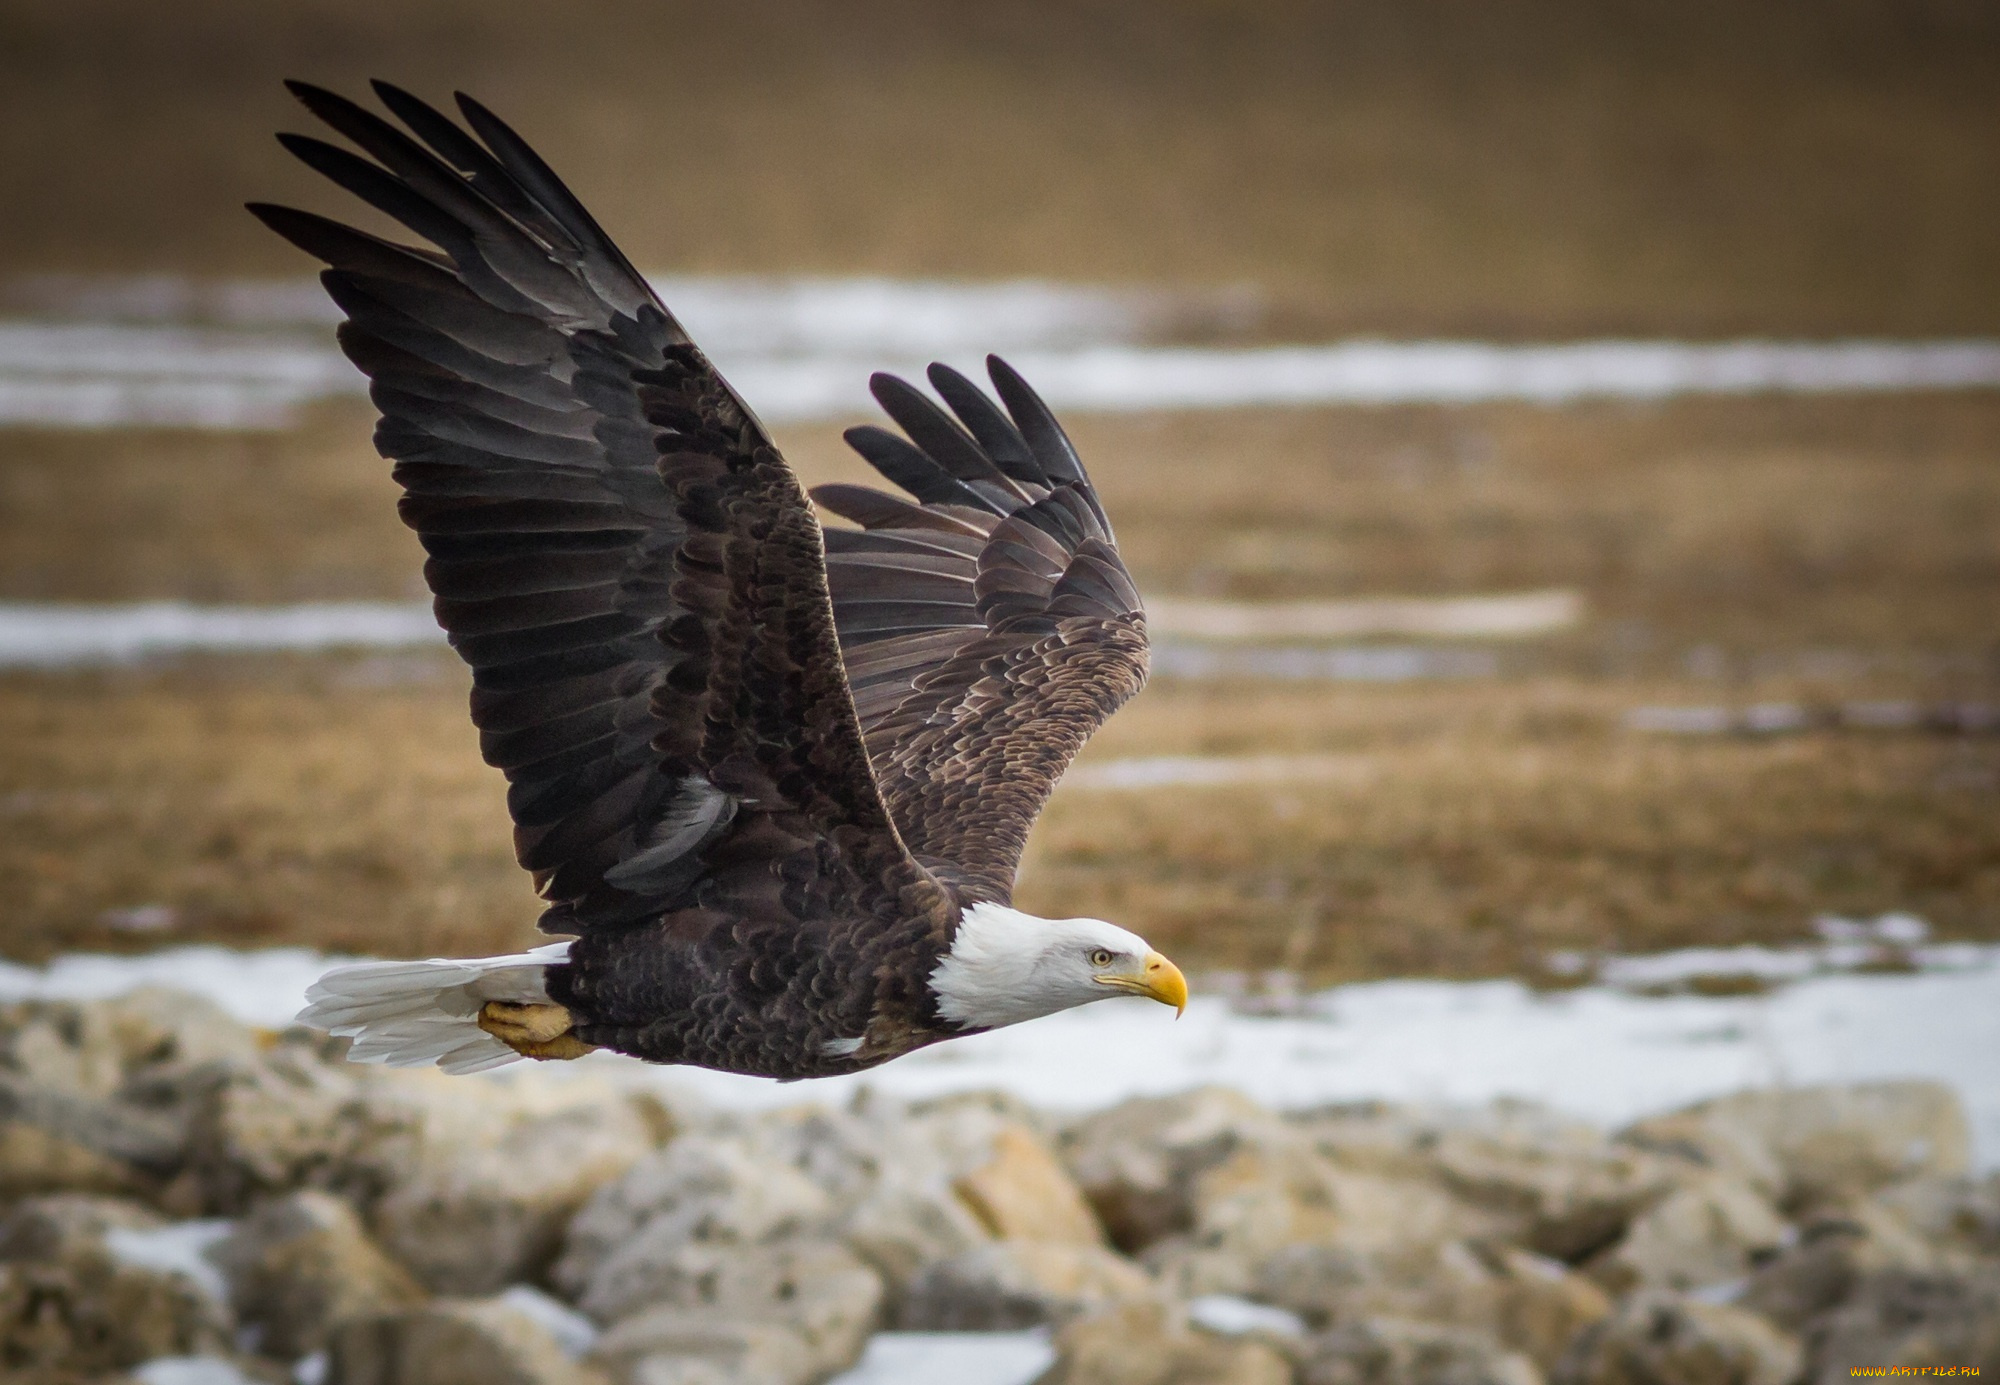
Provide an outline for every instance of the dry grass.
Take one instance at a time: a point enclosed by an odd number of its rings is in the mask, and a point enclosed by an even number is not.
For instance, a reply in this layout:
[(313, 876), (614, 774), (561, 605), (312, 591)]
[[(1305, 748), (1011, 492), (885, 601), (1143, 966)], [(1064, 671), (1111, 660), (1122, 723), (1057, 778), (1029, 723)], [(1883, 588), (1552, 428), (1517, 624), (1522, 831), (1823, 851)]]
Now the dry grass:
[[(161, 676), (14, 678), (0, 686), (1, 875), (11, 882), (0, 952), (24, 959), (76, 948), (126, 947), (198, 937), (244, 945), (288, 943), (396, 954), (489, 953), (528, 939), (538, 907), (512, 857), (501, 780), (481, 764), (464, 708), (463, 677), (447, 655), (367, 664), (226, 662)], [(166, 904), (181, 916), (177, 929), (135, 939), (102, 922), (105, 911)]]
[[(2000, 742), (1832, 734), (1762, 742), (1652, 738), (1617, 730), (1620, 713), (1638, 703), (1883, 696), (1993, 698), (2000, 686), (1992, 613), (2000, 607), (2000, 399), (1972, 397), (1714, 401), (1655, 408), (1362, 410), (1079, 420), (1076, 429), (1147, 588), (1254, 596), (1577, 586), (1594, 614), (1581, 633), (1529, 648), (1513, 679), (1393, 688), (1157, 685), (1105, 730), (1090, 755), (1312, 753), (1345, 757), (1332, 781), (1273, 788), (1060, 795), (1036, 838), (1021, 897), (1041, 912), (1096, 912), (1137, 925), (1199, 967), (1297, 966), (1321, 976), (1530, 972), (1550, 947), (1648, 947), (1799, 936), (1816, 912), (1913, 908), (1955, 934), (2000, 938)], [(163, 903), (178, 911), (176, 936), (405, 952), (491, 951), (520, 943), (537, 908), (510, 857), (499, 777), (479, 764), (456, 664), (428, 655), (369, 660), (216, 661), (129, 675), (14, 676), (0, 683), (0, 877), (12, 881), (0, 955), (157, 943), (106, 925), (106, 911)], [(358, 407), (339, 407), (296, 434), (268, 437), (0, 434), (0, 595), (66, 598), (404, 596), (420, 589), (418, 559)], [(830, 427), (789, 430), (784, 443), (810, 478), (858, 474)], [(1683, 670), (1689, 650), (1707, 646), (1703, 677)]]
[[(2000, 938), (2000, 742), (1820, 736), (1763, 742), (1662, 740), (1616, 729), (1628, 701), (1684, 689), (1547, 681), (1501, 686), (1291, 690), (1157, 685), (1114, 723), (1090, 754), (1309, 752), (1339, 756), (1333, 780), (1273, 789), (1060, 793), (1035, 838), (1020, 894), (1026, 908), (1118, 918), (1200, 969), (1295, 967), (1322, 979), (1404, 974), (1534, 974), (1549, 948), (1651, 947), (1800, 937), (1815, 912), (1915, 909), (1951, 935)], [(510, 856), (500, 777), (479, 764), (455, 664), (429, 658), (227, 662), (143, 675), (12, 678), (0, 686), (0, 875), (11, 882), (0, 953), (15, 958), (197, 939), (414, 954), (500, 952), (524, 942), (537, 907)], [(179, 925), (163, 934), (122, 934), (104, 915), (148, 905), (172, 907)]]
[(354, 88), (380, 74), (430, 93), (474, 89), (529, 132), (642, 264), (686, 269), (967, 274), (1264, 285), (1290, 328), (1565, 335), (1583, 332), (1990, 332), (2000, 327), (2000, 271), (1989, 229), (2000, 220), (2000, 16), (1965, 0), (1702, 0), (1669, 6), (1603, 0), (1155, 0), (1039, 0), (997, 7), (869, 0), (829, 8), (785, 0), (603, 0), (584, 9), (518, 0), (8, 0), (0, 20), (0, 270), (165, 269), (298, 273), (302, 262), (237, 210), (246, 197), (331, 199), (278, 152), (268, 131), (307, 123), (276, 85), (289, 74)]
[[(1991, 613), (2000, 607), (2000, 397), (1969, 395), (1831, 400), (1708, 400), (1653, 406), (1349, 409), (1074, 419), (1073, 428), (1118, 524), (1123, 546), (1147, 590), (1256, 598), (1576, 587), (1588, 597), (1595, 620), (1572, 647), (1587, 667), (1663, 671), (1700, 643), (1745, 660), (1810, 649), (1987, 657), (2000, 650)], [(420, 550), (394, 516), (395, 487), (370, 447), (364, 406), (327, 408), (308, 429), (268, 437), (0, 432), (0, 597), (277, 600), (421, 595)], [(785, 450), (809, 480), (866, 477), (831, 425), (782, 430)]]
[(2000, 743), (1900, 736), (1674, 740), (1620, 730), (1619, 714), (1636, 699), (1687, 697), (1687, 687), (1543, 681), (1501, 686), (1291, 690), (1163, 685), (1150, 691), (1092, 753), (1155, 753), (1160, 746), (1217, 753), (1312, 753), (1330, 757), (1324, 781), (1246, 788), (1060, 794), (1040, 827), (1022, 889), (1023, 907), (1134, 920), (1156, 944), (1209, 966), (1298, 969), (1324, 981), (1396, 975), (1536, 975), (1552, 949), (1648, 951), (1680, 946), (1797, 940), (1816, 914), (1914, 910), (1951, 935), (2000, 939)]
[[(677, 270), (1039, 276), (1175, 284), (1260, 283), (1272, 297), (1271, 334), (2000, 332), (2000, 17), (1960, 0), (1701, 0), (1669, 7), (1591, 0), (1178, 0), (958, 6), (865, 0), (833, 10), (787, 1), (606, 0), (583, 9), (513, 0), (0, 0), (0, 270), (301, 274), (302, 261), (237, 210), (251, 196), (338, 204), (267, 137), (307, 123), (276, 86), (288, 74), (356, 88), (367, 75), (482, 93), (532, 135), (642, 264)], [(1312, 752), (1342, 757), (1337, 778), (1278, 790), (1061, 795), (1036, 838), (1022, 894), (1030, 908), (1099, 911), (1143, 927), (1196, 966), (1297, 966), (1320, 976), (1533, 973), (1546, 949), (1796, 937), (1816, 911), (1915, 908), (1952, 933), (2000, 938), (2000, 752), (1992, 741), (1821, 735), (1760, 742), (1650, 739), (1615, 729), (1631, 704), (1786, 696), (1993, 696), (2000, 685), (2000, 399), (1946, 396), (1625, 407), (1342, 410), (1080, 419), (1075, 429), (1148, 590), (1251, 598), (1577, 587), (1593, 613), (1580, 634), (1531, 647), (1513, 678), (1446, 687), (1156, 687), (1110, 726), (1091, 755)], [(205, 938), (398, 952), (492, 951), (522, 942), (536, 907), (510, 858), (499, 777), (478, 763), (457, 666), (429, 655), (385, 660), (235, 660), (124, 674), (0, 679), (0, 955)], [(356, 404), (280, 437), (0, 432), (0, 598), (272, 600), (416, 595), (420, 559)], [(830, 426), (782, 435), (809, 479), (857, 473)], [(105, 913), (160, 903), (178, 912), (167, 935), (121, 934)]]

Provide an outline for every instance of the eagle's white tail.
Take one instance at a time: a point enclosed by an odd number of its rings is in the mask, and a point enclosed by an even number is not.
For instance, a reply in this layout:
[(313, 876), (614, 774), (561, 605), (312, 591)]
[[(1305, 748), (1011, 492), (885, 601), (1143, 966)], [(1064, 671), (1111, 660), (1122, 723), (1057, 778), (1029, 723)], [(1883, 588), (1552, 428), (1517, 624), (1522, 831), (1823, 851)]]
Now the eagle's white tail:
[(475, 1073), (514, 1061), (522, 1055), (478, 1026), (477, 1017), (485, 1002), (548, 1003), (544, 968), (566, 961), (570, 943), (560, 942), (515, 955), (480, 959), (374, 962), (338, 968), (324, 975), (306, 991), (307, 1005), (296, 1018), (303, 1024), (354, 1040), (347, 1056), (351, 1061), (413, 1067), (434, 1063), (449, 1074)]

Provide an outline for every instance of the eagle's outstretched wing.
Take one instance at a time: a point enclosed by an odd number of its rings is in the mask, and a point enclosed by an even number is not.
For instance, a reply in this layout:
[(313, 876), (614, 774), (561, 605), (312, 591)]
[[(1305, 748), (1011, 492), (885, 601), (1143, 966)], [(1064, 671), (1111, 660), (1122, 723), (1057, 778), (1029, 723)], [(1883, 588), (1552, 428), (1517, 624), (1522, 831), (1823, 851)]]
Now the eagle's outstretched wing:
[[(758, 423), (575, 198), (519, 137), (475, 101), (457, 98), (471, 133), (403, 91), (377, 83), (378, 94), (416, 139), (334, 93), (293, 83), (302, 103), (374, 160), (298, 135), (280, 137), (303, 161), (438, 247), (409, 249), (296, 209), (252, 207), (278, 233), (329, 264), (322, 281), (348, 316), (339, 335), (383, 415), (375, 439), (406, 491), (400, 511), (424, 542), (438, 617), (474, 674), (472, 709), (486, 759), (507, 774), (518, 856), (549, 903), (542, 927), (598, 940), (640, 923), (692, 944), (712, 934), (742, 951), (745, 987), (783, 986), (805, 951), (837, 940), (862, 967), (869, 965), (868, 919), (948, 934), (949, 899), (902, 845), (872, 774), (840, 661), (815, 515), (799, 485)], [(835, 940), (779, 936), (790, 921), (834, 919), (862, 933)], [(827, 1023), (856, 1033), (875, 996), (865, 989)]]
[(856, 486), (827, 485), (812, 491), (818, 504), (865, 527), (826, 531), (828, 573), (842, 649), (873, 766), (902, 838), (922, 862), (968, 897), (1007, 902), (1027, 834), (1060, 776), (1087, 739), (1147, 679), (1148, 649), (1143, 608), (1097, 496), (1071, 443), (1039, 397), (1005, 362), (989, 357), (989, 371), (1006, 413), (957, 371), (933, 364), (928, 376), (957, 421), (904, 381), (882, 374), (870, 381), (877, 399), (910, 440), (873, 426), (848, 430), (849, 443), (915, 502)]

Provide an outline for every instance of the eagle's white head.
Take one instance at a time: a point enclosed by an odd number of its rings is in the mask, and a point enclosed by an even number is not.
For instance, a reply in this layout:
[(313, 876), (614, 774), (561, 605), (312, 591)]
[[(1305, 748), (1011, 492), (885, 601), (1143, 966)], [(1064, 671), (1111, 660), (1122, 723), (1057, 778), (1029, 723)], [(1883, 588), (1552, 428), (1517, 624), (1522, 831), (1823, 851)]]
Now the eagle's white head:
[(967, 1029), (997, 1028), (1121, 994), (1143, 995), (1184, 1010), (1189, 992), (1180, 969), (1135, 934), (1104, 921), (1086, 918), (1049, 920), (993, 903), (977, 903), (964, 910), (950, 951), (932, 972), (930, 981), (941, 1015)]

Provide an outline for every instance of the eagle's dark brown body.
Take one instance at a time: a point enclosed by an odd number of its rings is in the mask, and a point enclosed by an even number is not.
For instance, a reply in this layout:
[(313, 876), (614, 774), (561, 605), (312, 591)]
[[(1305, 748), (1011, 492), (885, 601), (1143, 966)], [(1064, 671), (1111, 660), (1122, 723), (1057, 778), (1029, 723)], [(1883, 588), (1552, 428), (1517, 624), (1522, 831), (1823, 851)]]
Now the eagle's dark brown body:
[(851, 486), (822, 487), (813, 498), (863, 527), (828, 531), (765, 431), (573, 196), (509, 128), (463, 97), (467, 131), (406, 94), (378, 83), (377, 91), (416, 139), (330, 92), (294, 85), (305, 104), (374, 159), (295, 135), (282, 138), (301, 159), (439, 247), (399, 246), (302, 211), (253, 208), (275, 230), (330, 265), (322, 280), (348, 316), (339, 337), (383, 414), (375, 440), (406, 491), (400, 512), (422, 538), (439, 619), (474, 672), (472, 711), (486, 758), (507, 774), (517, 853), (548, 903), (542, 928), (579, 937), (547, 983), (585, 1041), (647, 1058), (785, 1077), (853, 1071), (947, 1035), (926, 982), (949, 946), (964, 901), (1006, 902), (1027, 832), (1060, 774), (1094, 728), (1144, 682), (1147, 655), (1142, 610), (1086, 473), (1042, 402), (1001, 362), (990, 366), (1005, 412), (955, 371), (931, 369), (954, 418), (904, 382), (877, 376), (874, 391), (910, 440), (877, 428), (850, 430), (855, 447), (911, 499)]

